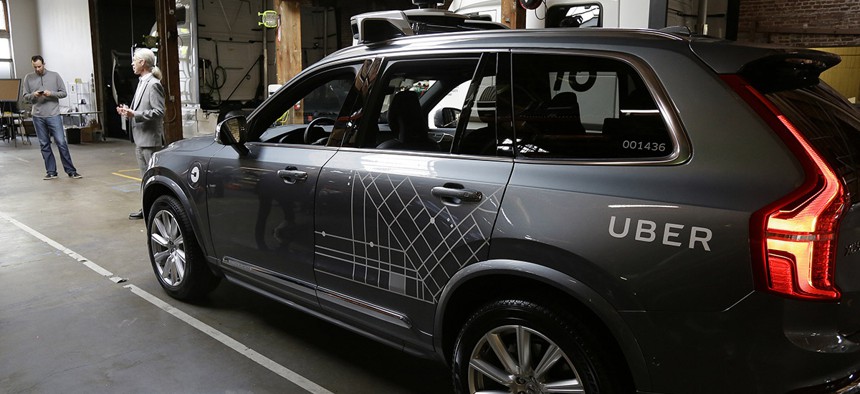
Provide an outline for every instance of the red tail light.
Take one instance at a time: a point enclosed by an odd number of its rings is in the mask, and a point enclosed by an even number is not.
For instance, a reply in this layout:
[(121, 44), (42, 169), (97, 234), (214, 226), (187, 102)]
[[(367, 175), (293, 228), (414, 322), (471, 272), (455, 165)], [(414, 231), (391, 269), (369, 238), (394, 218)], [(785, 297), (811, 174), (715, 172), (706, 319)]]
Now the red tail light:
[(731, 86), (777, 133), (800, 160), (806, 173), (806, 179), (802, 186), (789, 195), (771, 204), (754, 214), (751, 220), (751, 244), (756, 284), (758, 288), (795, 298), (819, 300), (837, 300), (842, 296), (834, 282), (839, 218), (847, 204), (845, 191), (838, 176), (798, 130), (769, 100), (738, 76), (724, 76), (723, 80)]

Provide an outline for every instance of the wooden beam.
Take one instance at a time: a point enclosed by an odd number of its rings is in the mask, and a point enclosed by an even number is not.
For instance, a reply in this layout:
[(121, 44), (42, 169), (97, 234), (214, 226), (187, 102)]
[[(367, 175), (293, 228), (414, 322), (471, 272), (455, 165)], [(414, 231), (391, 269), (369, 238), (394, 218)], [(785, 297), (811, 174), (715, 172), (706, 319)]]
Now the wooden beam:
[(519, 6), (518, 0), (501, 0), (501, 22), (512, 29), (524, 29), (526, 18), (525, 9)]
[[(103, 138), (107, 137), (108, 125), (108, 118), (109, 110), (115, 112), (114, 108), (108, 108), (103, 96), (103, 90), (99, 87), (104, 86), (102, 81), (103, 75), (102, 64), (101, 60), (102, 56), (99, 27), (97, 23), (91, 23), (91, 37), (92, 53), (94, 61), (94, 72), (92, 76), (92, 93), (95, 94), (95, 103), (88, 104), (97, 104), (96, 109), (102, 113), (96, 116), (100, 123), (100, 129), (103, 133)], [(88, 0), (89, 6), (89, 15), (91, 21), (98, 21), (98, 15), (97, 0)]]
[[(302, 70), (301, 24), (300, 0), (274, 0), (279, 19), (279, 23), (276, 34), (276, 67), (278, 84), (284, 84), (296, 75)], [(288, 124), (304, 124), (303, 103), (296, 108), (291, 108), (281, 121)]]
[(301, 25), (300, 0), (275, 0), (276, 9), (279, 17), (279, 24), (276, 34), (276, 60), (277, 80), (279, 84), (283, 84), (296, 75), (302, 70)]
[(159, 38), (158, 65), (162, 73), (161, 82), (165, 89), (164, 139), (167, 144), (183, 139), (182, 120), (181, 112), (182, 108), (179, 84), (179, 72), (177, 20), (175, 16), (175, 0), (154, 0), (156, 4), (157, 30)]

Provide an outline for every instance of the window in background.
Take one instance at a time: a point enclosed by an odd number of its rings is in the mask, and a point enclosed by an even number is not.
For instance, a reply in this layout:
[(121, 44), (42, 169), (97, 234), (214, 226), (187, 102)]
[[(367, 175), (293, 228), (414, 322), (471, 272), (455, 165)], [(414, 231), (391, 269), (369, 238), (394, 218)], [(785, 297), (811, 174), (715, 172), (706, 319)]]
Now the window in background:
[(0, 0), (0, 78), (8, 79), (13, 77), (14, 70), (11, 52), (11, 41), (9, 31), (9, 25), (7, 11), (7, 0)]
[(2, 18), (2, 23), (0, 23), (0, 30), (1, 30), (8, 33), (8, 24), (7, 11), (6, 13), (7, 8), (6, 4), (7, 0), (0, 0), (0, 18)]

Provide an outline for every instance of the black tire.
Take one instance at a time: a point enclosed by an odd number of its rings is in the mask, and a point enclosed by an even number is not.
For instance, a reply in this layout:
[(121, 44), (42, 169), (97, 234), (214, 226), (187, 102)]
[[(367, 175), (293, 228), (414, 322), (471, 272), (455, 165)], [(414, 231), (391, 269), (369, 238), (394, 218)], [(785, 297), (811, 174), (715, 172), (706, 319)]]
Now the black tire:
[[(456, 393), (496, 392), (523, 393), (574, 392), (578, 389), (590, 394), (623, 393), (632, 392), (627, 374), (613, 362), (612, 353), (588, 326), (563, 309), (546, 307), (527, 300), (512, 299), (493, 302), (482, 307), (469, 318), (458, 335), (453, 352), (452, 371)], [(544, 368), (539, 366), (542, 358), (556, 349), (560, 351), (559, 358)], [(519, 359), (518, 346), (525, 344), (531, 355), (524, 360)], [(547, 384), (562, 384), (571, 391), (557, 390), (561, 387), (550, 388)], [(509, 358), (506, 363), (497, 355), (502, 350)], [(491, 344), (496, 344), (495, 352)]]
[(152, 205), (148, 213), (147, 229), (150, 260), (157, 279), (168, 295), (176, 299), (185, 300), (199, 299), (212, 291), (220, 281), (220, 277), (215, 275), (208, 266), (203, 253), (197, 241), (187, 214), (179, 201), (171, 196), (160, 196)]

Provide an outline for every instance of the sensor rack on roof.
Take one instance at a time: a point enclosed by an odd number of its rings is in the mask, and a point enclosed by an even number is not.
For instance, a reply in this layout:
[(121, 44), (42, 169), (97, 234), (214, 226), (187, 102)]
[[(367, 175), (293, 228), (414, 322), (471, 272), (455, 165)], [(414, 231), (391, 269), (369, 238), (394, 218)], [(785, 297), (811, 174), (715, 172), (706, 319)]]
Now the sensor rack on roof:
[(350, 19), (354, 42), (358, 44), (366, 44), (379, 43), (395, 38), (414, 35), (461, 31), (500, 29), (508, 29), (506, 25), (454, 13), (446, 10), (434, 9), (417, 9), (404, 11), (384, 11), (365, 13), (354, 16)]
[(404, 12), (400, 11), (383, 11), (379, 12), (373, 12), (356, 15), (351, 17), (350, 21), (354, 39), (360, 44), (364, 44), (389, 40), (393, 38), (414, 35), (414, 32)]

